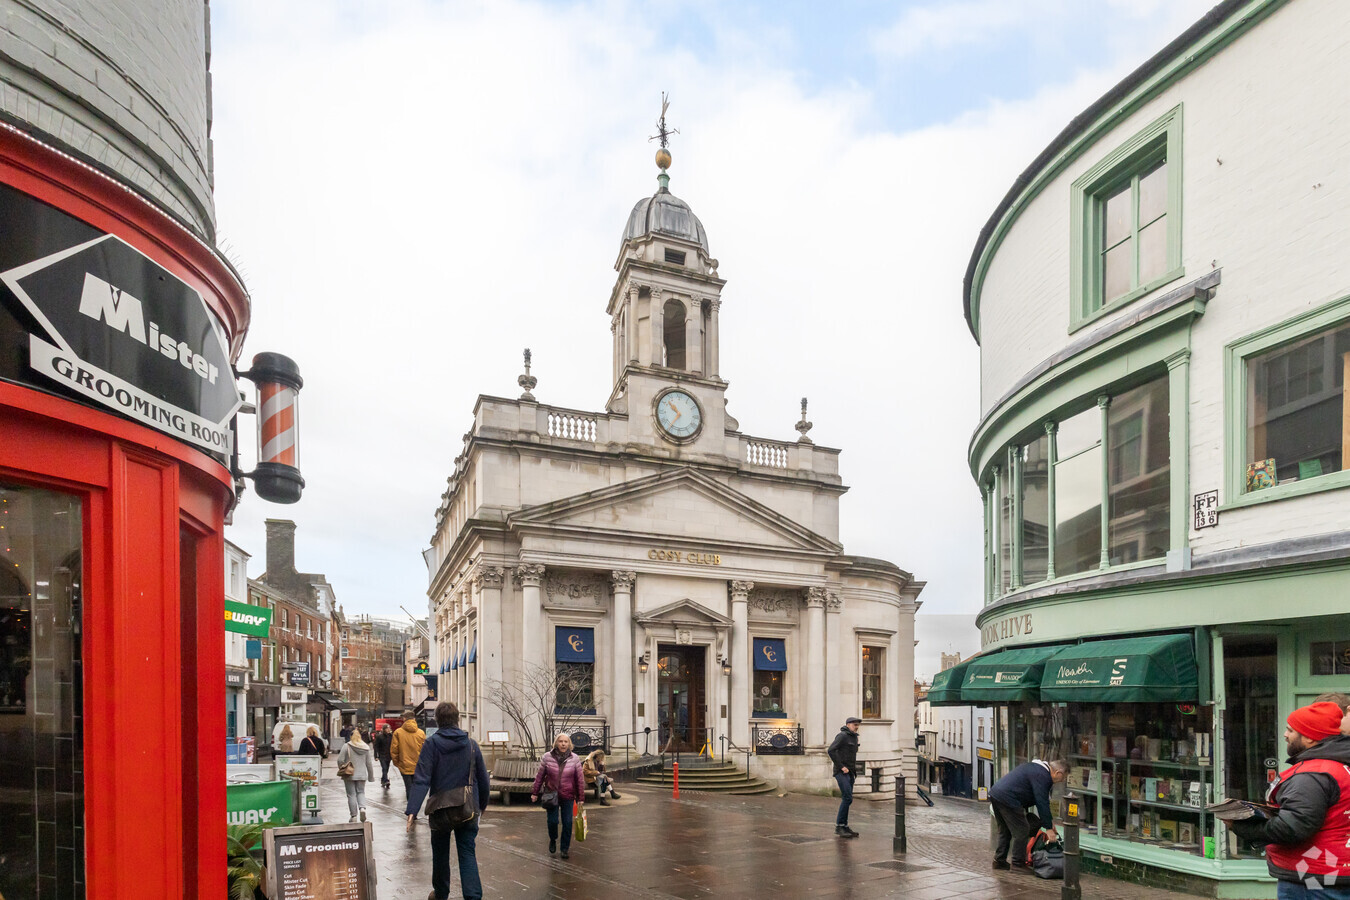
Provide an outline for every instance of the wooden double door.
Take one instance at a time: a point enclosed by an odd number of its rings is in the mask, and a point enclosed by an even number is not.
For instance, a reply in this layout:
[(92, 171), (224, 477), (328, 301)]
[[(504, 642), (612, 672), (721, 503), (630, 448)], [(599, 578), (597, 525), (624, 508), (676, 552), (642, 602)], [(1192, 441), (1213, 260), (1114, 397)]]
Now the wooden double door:
[(658, 681), (658, 716), (660, 745), (663, 752), (699, 752), (705, 739), (706, 705), (706, 647), (659, 644), (658, 649), (657, 671)]

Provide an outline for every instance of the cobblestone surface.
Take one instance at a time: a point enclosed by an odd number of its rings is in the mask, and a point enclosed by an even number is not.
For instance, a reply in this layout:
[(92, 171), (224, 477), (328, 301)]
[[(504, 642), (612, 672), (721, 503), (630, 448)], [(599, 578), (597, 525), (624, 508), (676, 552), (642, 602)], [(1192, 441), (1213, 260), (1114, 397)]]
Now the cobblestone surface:
[[(843, 898), (904, 897), (916, 900), (1010, 898), (1049, 900), (1060, 897), (1060, 883), (990, 869), (988, 810), (976, 804), (938, 798), (936, 807), (908, 808), (908, 854), (892, 854), (893, 804), (855, 801), (850, 821), (862, 837), (844, 841), (832, 835), (836, 800), (802, 795), (742, 797), (686, 792), (676, 801), (666, 792), (627, 785), (619, 789), (639, 802), (603, 808), (587, 803), (591, 838), (573, 846), (570, 861), (549, 855), (543, 813), (537, 809), (488, 807), (476, 846), (486, 898), (745, 898), (782, 897)], [(430, 889), (430, 853), (427, 827), (420, 818), (413, 834), (406, 833), (401, 810), (406, 797), (397, 780), (389, 791), (372, 784), (366, 809), (374, 826), (380, 900), (424, 900)], [(1084, 875), (1082, 896), (1088, 900), (1158, 900), (1188, 896)], [(347, 807), (340, 779), (328, 777), (323, 786), (323, 807), (329, 821), (345, 821)], [(457, 873), (451, 896), (460, 896)]]

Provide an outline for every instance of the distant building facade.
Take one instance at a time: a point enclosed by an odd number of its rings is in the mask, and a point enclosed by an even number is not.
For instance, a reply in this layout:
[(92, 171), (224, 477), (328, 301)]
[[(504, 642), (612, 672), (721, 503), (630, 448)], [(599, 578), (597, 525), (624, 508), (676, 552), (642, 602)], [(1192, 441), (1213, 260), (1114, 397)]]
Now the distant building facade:
[(481, 396), (437, 513), (429, 551), (429, 615), (436, 641), (432, 657), (443, 695), (467, 708), (465, 722), (481, 741), (488, 731), (512, 730), (493, 693), (541, 673), (558, 678), (559, 706), (585, 740), (695, 751), (728, 738), (734, 747), (753, 749), (756, 772), (794, 789), (828, 790), (832, 783), (823, 750), (848, 715), (863, 718), (861, 756), (891, 774), (916, 774), (912, 726), (914, 617), (923, 583), (890, 562), (847, 555), (839, 542), (839, 451), (812, 443), (804, 408), (794, 443), (746, 436), (728, 410), (719, 336), (723, 282), (702, 224), (685, 203), (672, 195), (663, 169), (657, 194), (636, 203), (621, 237), (615, 283), (606, 305), (612, 339), (613, 388), (602, 412), (543, 405), (534, 398), (535, 378), (526, 371), (518, 400)]

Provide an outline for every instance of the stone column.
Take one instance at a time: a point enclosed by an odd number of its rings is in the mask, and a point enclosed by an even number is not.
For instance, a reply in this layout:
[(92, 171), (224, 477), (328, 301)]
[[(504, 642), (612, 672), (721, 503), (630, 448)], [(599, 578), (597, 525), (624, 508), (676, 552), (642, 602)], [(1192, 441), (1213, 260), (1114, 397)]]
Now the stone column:
[(515, 581), (522, 589), (522, 634), (523, 640), (522, 659), (525, 666), (542, 666), (547, 664), (545, 642), (541, 596), (541, 586), (545, 572), (545, 566), (538, 564), (522, 564), (516, 568)]
[(824, 653), (824, 611), (827, 599), (826, 589), (822, 587), (812, 587), (807, 590), (807, 611), (806, 632), (802, 657), (799, 664), (805, 677), (806, 693), (806, 714), (804, 718), (804, 739), (807, 747), (817, 747), (825, 744), (824, 669), (819, 663)]
[(709, 308), (709, 334), (708, 338), (709, 356), (705, 368), (705, 375), (709, 377), (717, 377), (719, 373), (719, 338), (718, 317), (721, 301), (716, 299), (708, 300)]
[[(614, 601), (613, 609), (614, 648), (611, 656), (613, 665), (612, 678), (612, 714), (611, 731), (619, 736), (635, 731), (634, 716), (633, 672), (636, 664), (632, 641), (632, 594), (636, 576), (636, 572), (615, 570), (611, 574)], [(632, 738), (621, 738), (626, 743), (630, 743)]]
[(627, 361), (635, 364), (639, 362), (639, 340), (637, 325), (638, 321), (637, 310), (638, 291), (636, 287), (630, 286), (628, 292), (623, 313)]
[(650, 292), (649, 301), (649, 315), (650, 331), (649, 340), (651, 360), (651, 366), (664, 366), (663, 303), (660, 289), (653, 288)]
[(748, 624), (748, 595), (755, 585), (749, 581), (732, 581), (729, 586), (732, 623), (730, 637), (731, 672), (730, 694), (728, 698), (728, 717), (732, 741), (743, 750), (750, 747), (750, 667), (752, 663), (749, 643)]
[[(479, 593), (480, 626), (479, 670), (482, 674), (481, 683), (485, 697), (490, 697), (505, 677), (503, 662), (505, 655), (502, 627), (501, 589), (505, 574), (503, 568), (492, 566), (480, 567), (474, 579), (474, 587)], [(498, 706), (491, 702), (483, 702), (477, 738), (483, 739), (488, 730), (506, 730), (505, 718)]]
[(686, 323), (686, 371), (698, 374), (703, 372), (702, 345), (702, 327), (703, 321), (701, 301), (696, 298), (692, 298), (687, 302)]

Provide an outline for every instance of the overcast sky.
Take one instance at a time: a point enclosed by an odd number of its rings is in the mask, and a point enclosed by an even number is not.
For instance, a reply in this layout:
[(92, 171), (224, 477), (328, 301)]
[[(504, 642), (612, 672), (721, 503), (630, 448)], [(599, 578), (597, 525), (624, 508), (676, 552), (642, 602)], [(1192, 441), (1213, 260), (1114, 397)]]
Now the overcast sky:
[(720, 361), (731, 412), (748, 435), (793, 440), (800, 398), (808, 395), (815, 442), (843, 449), (842, 539), (848, 553), (889, 559), (924, 581), (919, 675), (932, 675), (939, 650), (978, 650), (972, 617), (980, 605), (981, 510), (964, 455), (977, 419), (978, 351), (962, 320), (960, 284), (977, 233), (1015, 177), (1074, 115), (1205, 12), (1207, 0), (964, 0), (924, 3), (710, 2), (472, 3), (233, 0), (212, 5), (216, 201), (222, 246), (243, 271), (255, 305), (243, 361), (264, 350), (290, 354), (303, 371), (300, 461), (307, 485), (302, 502), (287, 508), (246, 493), (228, 537), (254, 555), (250, 576), (264, 571), (263, 518), (294, 518), (299, 569), (327, 574), (347, 612), (398, 617), (400, 605), (425, 614), (427, 574), (421, 556), (478, 393), (516, 397), (522, 347), (533, 349), (540, 402), (600, 411), (611, 389), (608, 301), (623, 227), (635, 201), (656, 191), (653, 134), (662, 90), (672, 94), (672, 188), (701, 218), (724, 279)]

